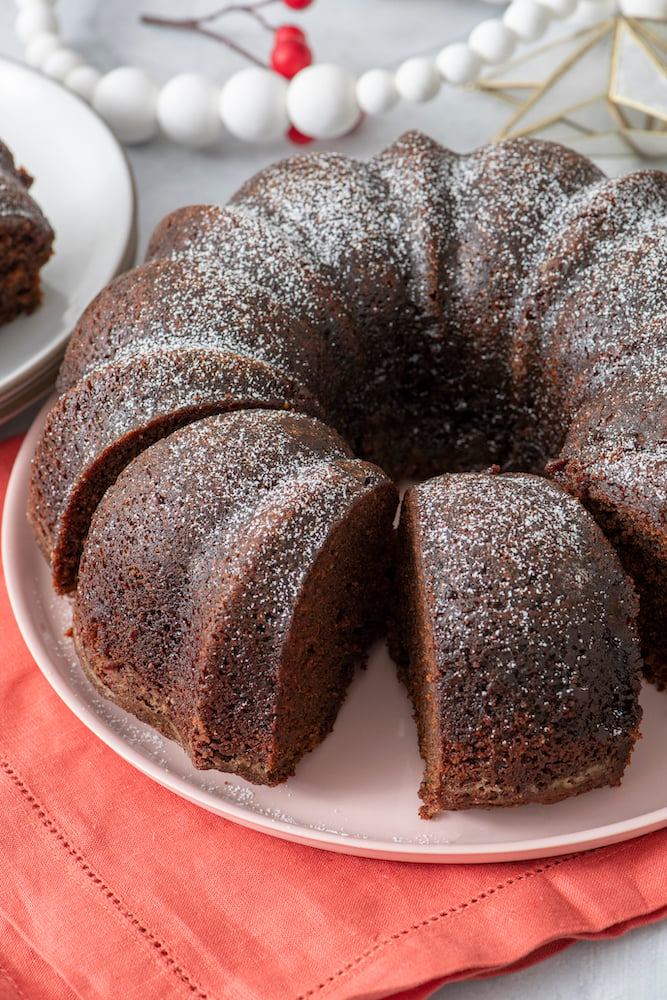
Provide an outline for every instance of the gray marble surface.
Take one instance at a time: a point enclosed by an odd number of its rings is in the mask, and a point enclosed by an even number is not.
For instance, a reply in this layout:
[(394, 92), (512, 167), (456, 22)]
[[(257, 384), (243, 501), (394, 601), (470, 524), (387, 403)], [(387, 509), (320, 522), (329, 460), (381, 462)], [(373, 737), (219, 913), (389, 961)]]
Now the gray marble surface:
[[(350, 0), (319, 0), (301, 14), (270, 6), (265, 15), (274, 23), (298, 20), (308, 32), (318, 61), (340, 62), (356, 73), (375, 66), (394, 68), (406, 57), (433, 52), (449, 41), (464, 38), (477, 21), (494, 11), (480, 0)], [(521, 973), (449, 985), (437, 992), (437, 1000), (567, 1000), (659, 1000), (667, 996), (667, 920), (604, 942), (581, 942)], [(181, 72), (197, 69), (220, 82), (246, 63), (213, 41), (141, 25), (138, 15), (149, 12), (176, 16), (216, 9), (216, 0), (189, 2), (182, 0), (61, 0), (57, 7), (66, 43), (82, 52), (89, 62), (103, 70), (130, 63), (151, 71), (160, 83)], [(228, 137), (206, 152), (186, 151), (162, 140), (127, 149), (138, 190), (139, 254), (143, 251), (152, 227), (167, 212), (183, 203), (225, 201), (248, 175), (274, 159), (298, 150), (285, 144), (252, 148)], [(319, 145), (364, 158), (408, 128), (421, 128), (443, 143), (463, 152), (490, 138), (502, 123), (506, 112), (495, 100), (475, 94), (462, 94), (445, 87), (436, 100), (421, 106), (402, 105), (381, 118), (368, 120), (352, 136)], [(13, 32), (15, 10), (12, 0), (0, 2), (0, 56), (23, 60), (23, 51)], [(268, 53), (269, 38), (240, 16), (227, 25), (235, 38), (262, 57)], [(616, 175), (644, 164), (631, 156), (601, 161), (603, 168)], [(3, 436), (28, 427), (35, 406), (0, 428)]]

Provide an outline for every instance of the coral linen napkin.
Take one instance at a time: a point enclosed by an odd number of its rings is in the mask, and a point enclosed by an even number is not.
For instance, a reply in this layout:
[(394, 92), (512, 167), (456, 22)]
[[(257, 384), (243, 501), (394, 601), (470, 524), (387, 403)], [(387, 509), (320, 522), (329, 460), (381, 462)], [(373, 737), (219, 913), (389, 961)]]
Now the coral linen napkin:
[[(379, 861), (336, 854), (282, 841), (241, 827), (192, 805), (144, 777), (92, 735), (51, 690), (27, 651), (13, 619), (3, 580), (0, 595), (2, 670), (0, 676), (0, 837), (4, 871), (0, 881), (0, 1000), (186, 1000), (376, 1000), (387, 997), (421, 1000), (446, 981), (518, 969), (552, 954), (578, 938), (609, 937), (667, 914), (667, 829), (613, 847), (534, 862), (478, 865), (434, 865)], [(15, 439), (0, 444), (2, 496), (19, 442)]]

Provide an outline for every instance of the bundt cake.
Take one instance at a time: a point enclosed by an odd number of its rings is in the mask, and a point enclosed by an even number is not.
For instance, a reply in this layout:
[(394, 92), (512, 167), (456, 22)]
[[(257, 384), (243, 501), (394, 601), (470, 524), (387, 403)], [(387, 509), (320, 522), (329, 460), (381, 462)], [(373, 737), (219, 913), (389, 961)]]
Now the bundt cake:
[(397, 576), (390, 643), (415, 709), (421, 753), (425, 761), (422, 816), (429, 818), (440, 810), (556, 802), (571, 795), (620, 781), (636, 739), (641, 715), (637, 703), (641, 674), (641, 654), (635, 626), (636, 596), (610, 544), (585, 508), (561, 488), (536, 476), (519, 473), (501, 475), (490, 473), (447, 474), (409, 489), (403, 499), (398, 536)]
[[(590, 161), (561, 145), (524, 139), (496, 143), (463, 156), (413, 131), (365, 164), (334, 153), (310, 153), (270, 166), (243, 185), (227, 206), (193, 206), (177, 210), (155, 228), (145, 262), (113, 281), (88, 307), (73, 333), (58, 380), (58, 394), (34, 458), (28, 508), (36, 536), (53, 568), (55, 588), (74, 597), (78, 652), (86, 669), (122, 702), (178, 734), (200, 765), (214, 757), (237, 769), (235, 750), (205, 750), (211, 728), (199, 740), (201, 672), (187, 673), (197, 652), (169, 652), (172, 682), (153, 673), (157, 646), (145, 646), (150, 680), (136, 663), (123, 675), (120, 635), (142, 635), (153, 614), (140, 600), (142, 593), (172, 587), (164, 607), (180, 608), (172, 629), (163, 619), (158, 629), (189, 642), (215, 603), (217, 561), (208, 558), (177, 520), (163, 556), (182, 568), (164, 573), (157, 555), (162, 542), (149, 531), (153, 557), (133, 555), (138, 523), (138, 495), (176, 490), (180, 472), (166, 457), (174, 440), (183, 454), (189, 434), (219, 440), (220, 427), (248, 428), (254, 460), (264, 468), (256, 422), (312, 421), (339, 434), (358, 461), (380, 467), (392, 478), (478, 471), (497, 465), (505, 471), (537, 474), (547, 502), (555, 480), (588, 509), (606, 533), (640, 596), (639, 630), (647, 677), (663, 687), (667, 680), (666, 613), (667, 542), (663, 346), (667, 328), (667, 186), (663, 175), (652, 170), (609, 181)], [(233, 467), (222, 462), (213, 478), (226, 511), (234, 505), (228, 489), (243, 491), (258, 481), (245, 462)], [(222, 610), (210, 630), (222, 672), (234, 669), (223, 639)], [(102, 627), (94, 576), (110, 579)], [(244, 763), (244, 774), (283, 774), (285, 768)], [(307, 540), (299, 535), (298, 553), (286, 554), (305, 573)], [(392, 550), (385, 524), (366, 545)], [(286, 540), (298, 508), (289, 505), (280, 515)], [(120, 538), (128, 542), (122, 566), (108, 561)], [(203, 484), (218, 445), (212, 443), (200, 462)], [(255, 529), (245, 528), (231, 548), (243, 552)], [(179, 599), (179, 586), (194, 573), (200, 582), (201, 599), (189, 583)], [(189, 718), (167, 719), (175, 701)], [(605, 769), (608, 782), (618, 780), (617, 761)], [(211, 488), (201, 488), (207, 506), (216, 510)], [(334, 660), (349, 660), (341, 637)], [(127, 609), (114, 606), (134, 594)]]
[(323, 423), (304, 415), (257, 409), (200, 418), (143, 450), (108, 489), (94, 514), (81, 564), (72, 631), (83, 667), (103, 693), (180, 743), (198, 766), (232, 771), (258, 783), (275, 784), (290, 776), (299, 757), (319, 744), (331, 729), (355, 665), (363, 661), (368, 644), (383, 631), (390, 581), (393, 521), (398, 498), (395, 486), (378, 468), (355, 458), (341, 439)]
[(33, 180), (24, 169), (16, 167), (13, 155), (6, 145), (0, 141), (0, 324), (7, 323), (23, 312), (30, 313), (41, 303), (40, 271), (51, 255), (54, 233), (40, 208), (28, 192)]

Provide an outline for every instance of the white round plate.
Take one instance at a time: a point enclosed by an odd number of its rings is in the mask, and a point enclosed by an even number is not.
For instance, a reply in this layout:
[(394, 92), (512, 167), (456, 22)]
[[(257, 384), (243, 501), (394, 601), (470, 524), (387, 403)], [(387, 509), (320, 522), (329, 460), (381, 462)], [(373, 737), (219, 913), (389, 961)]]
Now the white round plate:
[(597, 790), (555, 805), (444, 813), (429, 822), (418, 817), (421, 766), (410, 706), (383, 645), (375, 650), (368, 668), (356, 677), (332, 733), (319, 748), (302, 760), (294, 777), (274, 789), (258, 787), (231, 775), (194, 769), (181, 748), (100, 696), (84, 676), (66, 632), (71, 620), (69, 600), (56, 597), (50, 585), (50, 572), (35, 544), (25, 516), (30, 461), (48, 404), (29, 432), (21, 448), (10, 479), (3, 516), (2, 537), (5, 576), (16, 619), (27, 644), (47, 680), (76, 715), (113, 750), (151, 778), (192, 802), (244, 825), (297, 842), (346, 853), (417, 862), (490, 862), (541, 857), (617, 842), (667, 825), (667, 784), (664, 780), (664, 760), (667, 747), (667, 694), (645, 686), (643, 733), (620, 788)]
[(68, 338), (84, 307), (117, 273), (133, 263), (136, 243), (136, 217), (134, 184), (125, 154), (107, 126), (84, 102), (58, 84), (17, 63), (0, 59), (0, 137), (11, 149), (17, 162), (35, 178), (30, 191), (48, 218), (56, 234), (53, 256), (42, 271), (43, 303), (35, 312), (0, 327), (0, 421), (9, 418), (44, 392), (54, 377)]

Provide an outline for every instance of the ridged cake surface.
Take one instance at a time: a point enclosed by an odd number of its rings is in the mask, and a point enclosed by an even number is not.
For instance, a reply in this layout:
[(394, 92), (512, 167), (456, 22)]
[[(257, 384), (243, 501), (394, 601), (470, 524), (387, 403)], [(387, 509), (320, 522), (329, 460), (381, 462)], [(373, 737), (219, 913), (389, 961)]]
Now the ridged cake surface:
[[(319, 416), (319, 403), (298, 383), (254, 358), (208, 347), (185, 346), (141, 351), (102, 365), (78, 380), (50, 412), (36, 452), (30, 496), (40, 546), (52, 566), (54, 588), (62, 594), (75, 590), (79, 559), (90, 519), (105, 491), (129, 461), (156, 440), (168, 435), (172, 430), (210, 414), (258, 408), (294, 409)], [(56, 490), (51, 472), (54, 465), (61, 469)]]
[[(113, 545), (103, 523), (119, 500), (178, 442), (250, 421), (314, 418), (341, 436), (355, 461), (379, 466), (391, 477), (470, 473), (498, 465), (504, 472), (539, 473), (530, 487), (552, 503), (555, 480), (595, 518), (617, 553), (607, 551), (610, 594), (627, 573), (639, 595), (639, 633), (647, 677), (661, 686), (667, 682), (667, 523), (664, 512), (664, 363), (666, 341), (667, 189), (664, 175), (648, 170), (610, 181), (589, 160), (559, 145), (522, 139), (493, 144), (466, 155), (455, 154), (422, 134), (410, 132), (365, 164), (334, 153), (311, 153), (274, 164), (244, 183), (227, 205), (182, 207), (161, 222), (150, 240), (146, 262), (114, 280), (88, 307), (74, 331), (59, 378), (57, 402), (36, 455), (28, 512), (59, 589), (75, 593), (78, 649), (92, 676), (104, 679), (120, 659), (88, 624), (94, 605), (81, 597)], [(555, 559), (567, 551), (579, 566), (597, 558), (586, 533), (554, 533), (533, 523), (537, 567), (549, 536)], [(611, 609), (597, 609), (623, 650), (630, 651), (635, 605), (628, 599), (625, 625)], [(226, 506), (246, 489), (242, 475), (223, 463), (213, 478)], [(636, 655), (628, 651), (627, 702), (626, 750), (635, 737)], [(122, 620), (139, 635), (147, 620), (138, 597)], [(203, 586), (200, 608), (188, 588), (191, 621), (202, 621), (213, 594)], [(163, 576), (157, 554), (142, 570), (141, 580), (161, 588)], [(622, 750), (601, 769), (598, 783), (618, 781)], [(517, 605), (507, 631), (530, 612), (526, 591), (513, 590)], [(197, 760), (206, 761), (205, 739), (178, 736)], [(187, 523), (170, 536), (170, 552), (189, 548)], [(326, 487), (318, 478), (316, 507), (338, 489), (336, 476)], [(601, 681), (602, 713), (613, 712), (615, 693)], [(178, 574), (170, 577), (168, 606), (177, 614)], [(544, 620), (543, 627), (569, 636), (568, 620)], [(326, 563), (310, 551), (305, 556), (324, 579)], [(281, 513), (286, 537), (295, 511), (288, 505)], [(216, 751), (211, 754), (234, 770), (237, 757)], [(260, 490), (251, 468), (240, 463), (252, 491)], [(156, 373), (155, 389), (138, 387), (148, 371)], [(306, 543), (300, 535), (290, 558), (297, 563)], [(382, 514), (385, 548), (390, 552), (393, 539)], [(265, 468), (258, 436), (252, 461)], [(499, 521), (512, 514), (499, 495)], [(263, 537), (262, 519), (245, 531)], [(176, 729), (163, 706), (160, 725)], [(132, 568), (122, 563), (117, 578), (132, 577)], [(214, 654), (229, 664), (222, 640)], [(157, 493), (163, 473), (150, 471)], [(242, 618), (236, 590), (230, 600)], [(573, 778), (571, 792), (587, 785)]]
[(74, 636), (83, 666), (105, 694), (183, 744), (197, 766), (233, 771), (258, 783), (273, 784), (288, 777), (302, 754), (318, 745), (331, 728), (355, 666), (364, 662), (367, 646), (383, 629), (391, 562), (391, 526), (398, 497), (392, 482), (376, 467), (355, 459), (340, 438), (320, 422), (302, 415), (256, 410), (210, 417), (191, 423), (143, 451), (106, 493), (95, 513), (83, 556), (74, 611)]
[(399, 565), (392, 644), (415, 709), (421, 752), (425, 762), (422, 814), (428, 817), (443, 809), (552, 802), (620, 780), (637, 737), (641, 713), (636, 705), (642, 661), (636, 629), (636, 596), (611, 547), (590, 515), (567, 492), (531, 474), (461, 474), (439, 476), (407, 491), (404, 498), (399, 531)]

